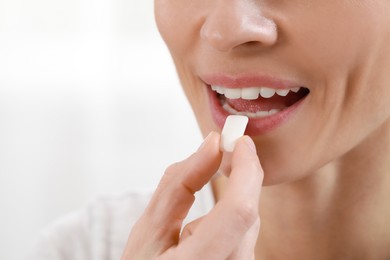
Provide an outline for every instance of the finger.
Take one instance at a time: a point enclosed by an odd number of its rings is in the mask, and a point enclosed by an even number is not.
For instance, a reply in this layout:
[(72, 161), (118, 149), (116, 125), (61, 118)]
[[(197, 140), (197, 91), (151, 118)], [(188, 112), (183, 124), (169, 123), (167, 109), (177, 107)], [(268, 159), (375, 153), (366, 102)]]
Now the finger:
[(253, 225), (248, 231), (239, 245), (233, 252), (231, 256), (230, 255), (229, 260), (254, 259), (255, 259), (255, 254), (254, 256), (256, 244), (260, 229), (260, 218), (257, 218), (257, 219)]
[(200, 223), (202, 221), (203, 217), (201, 217), (187, 224), (183, 229), (181, 233), (180, 239), (179, 243), (183, 242), (184, 240), (193, 234), (197, 227)]
[(252, 140), (246, 136), (239, 140), (233, 153), (232, 158), (232, 171), (228, 183), (227, 190), (211, 212), (201, 222), (191, 236), (186, 239), (178, 249), (187, 252), (196, 253), (199, 259), (224, 259), (231, 255), (233, 251), (240, 243), (248, 231), (254, 224), (258, 218), (258, 209), (259, 199), (263, 177), (263, 172)]
[(225, 176), (229, 177), (231, 171), (231, 167), (232, 153), (230, 152), (224, 152), (223, 155), (220, 167), (219, 166), (218, 172)]
[(212, 177), (218, 168), (221, 160), (221, 153), (219, 150), (219, 141), (220, 137), (218, 133), (212, 132), (205, 140), (203, 144), (197, 151), (185, 160), (171, 166), (167, 169), (156, 190), (142, 218), (144, 222), (148, 225), (150, 230), (149, 234), (153, 234), (153, 240), (163, 244), (162, 250), (170, 246), (178, 241), (183, 219), (187, 216), (188, 212), (194, 201), (194, 193), (202, 188)]

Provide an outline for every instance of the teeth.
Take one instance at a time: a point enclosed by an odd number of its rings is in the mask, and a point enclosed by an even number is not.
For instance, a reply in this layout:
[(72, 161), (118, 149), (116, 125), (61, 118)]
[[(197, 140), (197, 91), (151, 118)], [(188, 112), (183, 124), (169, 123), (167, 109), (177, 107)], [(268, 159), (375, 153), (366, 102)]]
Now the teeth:
[(286, 96), (288, 94), (290, 90), (286, 89), (282, 89), (284, 90), (277, 90), (276, 93), (277, 94), (280, 96)]
[(213, 91), (217, 91), (216, 92), (223, 95), (225, 93), (225, 89), (227, 89), (219, 86), (213, 86), (211, 87)]
[(291, 89), (291, 91), (295, 92), (296, 94), (300, 89), (300, 87), (296, 87), (296, 88)]
[(241, 90), (241, 97), (242, 99), (253, 100), (257, 99), (259, 97), (260, 89), (261, 88), (244, 88), (242, 89)]
[(283, 109), (272, 109), (269, 111), (260, 111), (253, 113), (255, 112), (240, 112), (231, 107), (227, 102), (223, 102), (222, 106), (225, 110), (231, 114), (236, 115), (241, 115), (246, 116), (250, 118), (260, 118), (269, 116), (277, 113), (281, 111)]
[(269, 115), (269, 111), (260, 111), (256, 112), (256, 117), (261, 118), (261, 117), (265, 117)]
[(272, 115), (277, 113), (281, 110), (279, 109), (273, 109), (269, 111), (269, 115)]
[(225, 89), (224, 94), (226, 98), (233, 99), (239, 99), (241, 96), (241, 89)]
[(226, 98), (233, 99), (239, 99), (239, 98), (247, 100), (254, 100), (258, 98), (260, 96), (264, 98), (270, 98), (274, 96), (276, 94), (280, 96), (287, 96), (290, 91), (297, 93), (300, 89), (300, 87), (298, 87), (290, 89), (275, 89), (264, 87), (239, 88), (227, 88), (219, 86), (211, 86), (212, 90), (222, 95), (225, 95)]
[(269, 98), (273, 96), (276, 92), (274, 89), (263, 87), (265, 88), (261, 88), (260, 91), (260, 95), (264, 98)]

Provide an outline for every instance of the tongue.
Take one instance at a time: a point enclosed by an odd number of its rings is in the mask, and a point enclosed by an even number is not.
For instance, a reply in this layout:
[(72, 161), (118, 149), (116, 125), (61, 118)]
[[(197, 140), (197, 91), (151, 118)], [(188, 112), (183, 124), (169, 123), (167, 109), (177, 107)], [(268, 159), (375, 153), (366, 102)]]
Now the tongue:
[(231, 107), (240, 112), (251, 112), (255, 113), (259, 111), (269, 111), (273, 109), (283, 109), (290, 105), (287, 98), (286, 97), (276, 96), (276, 95), (271, 98), (265, 98), (259, 97), (259, 98), (255, 100), (233, 99), (226, 99), (227, 102)]

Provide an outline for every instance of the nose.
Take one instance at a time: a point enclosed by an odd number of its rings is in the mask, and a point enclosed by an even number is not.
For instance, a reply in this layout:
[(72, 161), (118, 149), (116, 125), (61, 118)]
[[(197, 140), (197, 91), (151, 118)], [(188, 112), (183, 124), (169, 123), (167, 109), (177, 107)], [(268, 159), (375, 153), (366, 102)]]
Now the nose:
[(223, 0), (215, 0), (212, 8), (206, 17), (200, 31), (201, 39), (207, 42), (213, 48), (217, 50), (226, 52), (234, 49), (240, 46), (247, 45), (251, 45), (255, 44), (264, 46), (271, 46), (276, 43), (278, 36), (276, 23), (272, 19), (265, 17), (262, 13), (262, 9), (256, 1), (238, 0), (231, 0), (227, 1)]

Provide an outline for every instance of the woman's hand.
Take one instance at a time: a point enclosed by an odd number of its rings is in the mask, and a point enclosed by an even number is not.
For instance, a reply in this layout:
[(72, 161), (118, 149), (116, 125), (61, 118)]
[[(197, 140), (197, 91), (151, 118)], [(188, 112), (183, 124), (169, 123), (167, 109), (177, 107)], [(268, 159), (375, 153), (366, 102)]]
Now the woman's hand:
[(167, 169), (143, 215), (134, 226), (131, 232), (123, 255), (121, 260), (136, 259), (184, 259), (188, 260), (197, 259), (254, 259), (254, 250), (260, 226), (258, 211), (259, 200), (263, 177), (263, 172), (257, 156), (255, 147), (252, 140), (247, 136), (242, 137), (238, 142), (232, 155), (231, 170), (226, 189), (214, 208), (206, 215), (190, 223), (181, 231), (183, 222), (195, 199), (194, 194), (202, 188), (213, 176), (220, 166), (222, 155), (219, 149), (220, 134), (213, 132), (205, 140), (199, 150), (183, 161), (172, 165)]

